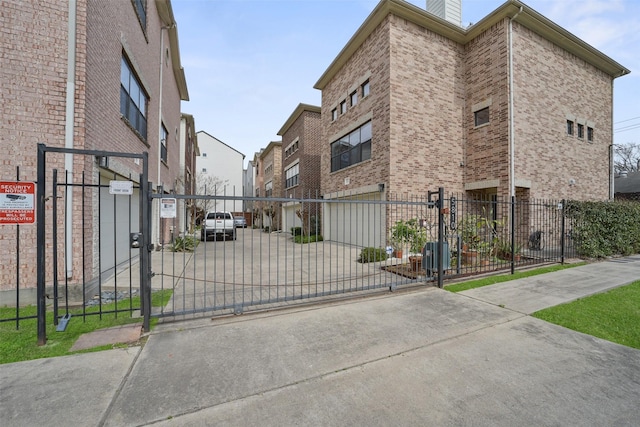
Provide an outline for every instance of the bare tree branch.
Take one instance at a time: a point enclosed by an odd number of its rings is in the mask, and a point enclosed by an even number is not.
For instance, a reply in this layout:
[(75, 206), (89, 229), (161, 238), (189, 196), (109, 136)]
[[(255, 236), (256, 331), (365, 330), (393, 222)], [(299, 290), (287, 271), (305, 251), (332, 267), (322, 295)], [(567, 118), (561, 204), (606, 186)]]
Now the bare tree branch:
[(614, 145), (614, 169), (616, 174), (623, 172), (635, 172), (639, 170), (640, 162), (640, 144), (636, 143), (629, 143), (621, 145)]

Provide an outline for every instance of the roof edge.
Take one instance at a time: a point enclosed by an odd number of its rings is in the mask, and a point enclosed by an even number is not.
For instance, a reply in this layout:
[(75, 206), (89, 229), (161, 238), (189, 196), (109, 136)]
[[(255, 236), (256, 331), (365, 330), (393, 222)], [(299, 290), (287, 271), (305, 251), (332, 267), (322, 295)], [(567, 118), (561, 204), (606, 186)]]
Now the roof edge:
[(180, 99), (184, 101), (189, 101), (189, 96), (184, 69), (181, 65), (179, 49), (177, 26), (174, 16), (171, 4), (171, 0), (155, 0), (157, 10), (163, 24), (168, 27), (169, 43), (170, 45), (172, 65), (174, 75), (180, 96)]
[(278, 136), (282, 136), (293, 124), (299, 117), (303, 112), (308, 111), (317, 113), (321, 113), (321, 107), (308, 104), (300, 103), (285, 122), (277, 134)]

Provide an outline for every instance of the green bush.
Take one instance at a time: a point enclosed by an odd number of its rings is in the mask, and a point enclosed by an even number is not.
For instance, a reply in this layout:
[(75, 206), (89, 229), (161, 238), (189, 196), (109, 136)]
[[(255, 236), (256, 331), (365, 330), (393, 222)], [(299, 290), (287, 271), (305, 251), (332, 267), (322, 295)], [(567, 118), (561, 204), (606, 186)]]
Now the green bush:
[(294, 238), (294, 242), (297, 243), (311, 243), (316, 242), (323, 241), (323, 237), (320, 235), (312, 235), (308, 236), (302, 235), (295, 235)]
[(573, 220), (573, 227), (571, 231), (571, 238), (580, 257), (595, 258), (617, 255), (625, 255), (640, 253), (640, 203), (629, 201), (603, 202), (583, 202), (569, 201), (566, 206), (566, 215)]
[(365, 247), (361, 251), (358, 261), (362, 263), (375, 262), (383, 261), (387, 259), (387, 254), (384, 248)]
[(294, 236), (298, 236), (302, 235), (302, 227), (291, 227), (291, 234)]
[(198, 240), (192, 236), (188, 235), (189, 236), (175, 238), (171, 246), (171, 250), (174, 252), (193, 252), (198, 244)]

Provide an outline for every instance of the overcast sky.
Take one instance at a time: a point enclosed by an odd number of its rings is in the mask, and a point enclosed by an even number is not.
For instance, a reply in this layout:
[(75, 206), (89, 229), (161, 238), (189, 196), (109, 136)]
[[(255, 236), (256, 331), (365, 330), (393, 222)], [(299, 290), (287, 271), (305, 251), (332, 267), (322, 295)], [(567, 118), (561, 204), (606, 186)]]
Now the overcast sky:
[[(171, 0), (178, 27), (181, 61), (185, 70), (190, 100), (182, 103), (182, 112), (194, 115), (197, 131), (205, 131), (246, 155), (245, 162), (253, 159), (254, 153), (274, 140), (279, 140), (278, 131), (300, 102), (320, 106), (321, 93), (312, 87), (377, 4), (378, 0)], [(640, 142), (640, 0), (527, 0), (526, 4), (599, 50), (631, 71), (629, 75), (616, 79), (614, 85), (614, 144)], [(462, 0), (463, 25), (479, 21), (501, 5), (504, 0)], [(411, 4), (424, 8), (426, 0), (409, 0)]]

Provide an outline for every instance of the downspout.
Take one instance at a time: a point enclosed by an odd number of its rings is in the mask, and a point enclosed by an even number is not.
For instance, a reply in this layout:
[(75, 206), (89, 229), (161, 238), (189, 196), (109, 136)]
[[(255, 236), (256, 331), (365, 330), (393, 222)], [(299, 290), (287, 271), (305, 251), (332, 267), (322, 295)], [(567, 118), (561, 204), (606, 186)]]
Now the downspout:
[[(77, 21), (76, 10), (76, 0), (69, 0), (68, 9), (68, 43), (67, 66), (66, 96), (65, 109), (65, 149), (74, 149), (74, 127), (75, 105), (75, 77), (76, 55), (76, 25)], [(66, 277), (71, 279), (73, 272), (73, 214), (73, 193), (68, 187), (65, 189), (66, 217), (66, 222), (65, 226), (68, 231), (66, 235), (65, 247)], [(65, 170), (73, 177), (73, 154), (69, 153), (65, 155)]]
[(613, 200), (615, 198), (614, 177), (614, 143), (613, 141), (614, 129), (614, 80), (616, 78), (612, 78), (611, 81), (611, 139), (611, 143), (609, 146), (609, 200)]
[(514, 96), (513, 83), (514, 85), (513, 76), (513, 48), (512, 25), (513, 20), (524, 10), (522, 5), (519, 10), (509, 21), (508, 34), (509, 54), (508, 58), (509, 64), (509, 153), (510, 151), (509, 158), (509, 191), (511, 197), (515, 197), (515, 134), (514, 130), (515, 126), (514, 121)]
[[(160, 49), (159, 76), (159, 89), (158, 112), (158, 134), (157, 169), (157, 183), (156, 190), (162, 185), (161, 176), (161, 162), (162, 140), (162, 117), (163, 95), (163, 79), (164, 57), (164, 40), (163, 31), (173, 27), (173, 25), (169, 26), (161, 26), (160, 38), (161, 40)], [(157, 217), (157, 221), (154, 221), (155, 225), (155, 237), (156, 247), (159, 248), (160, 242), (160, 228), (161, 224), (160, 213), (160, 203), (158, 203)]]

